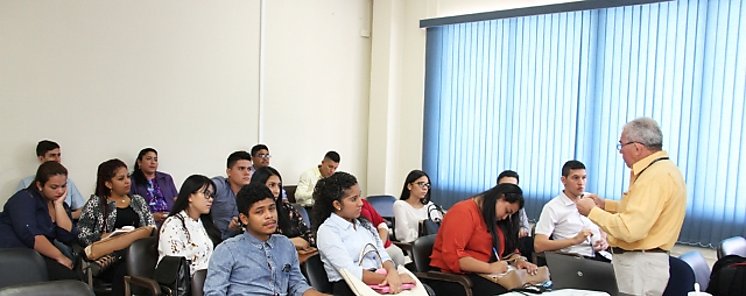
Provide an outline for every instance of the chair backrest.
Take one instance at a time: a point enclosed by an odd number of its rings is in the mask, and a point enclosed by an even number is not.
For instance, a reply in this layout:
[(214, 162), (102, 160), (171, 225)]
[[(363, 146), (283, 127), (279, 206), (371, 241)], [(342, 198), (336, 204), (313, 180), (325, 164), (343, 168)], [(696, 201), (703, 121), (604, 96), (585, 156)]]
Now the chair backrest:
[(710, 279), (710, 275), (711, 271), (709, 266), (702, 254), (696, 251), (691, 251), (681, 255), (679, 258), (690, 266), (694, 272), (695, 276), (696, 282), (700, 284), (701, 291), (705, 291), (707, 289)]
[(297, 190), (297, 185), (289, 185), (287, 186), (283, 186), (284, 191), (285, 189), (286, 196), (289, 202), (294, 204), (295, 202), (296, 204), (295, 194), (296, 188)]
[(382, 217), (390, 221), (391, 221), (394, 215), (393, 212), (393, 205), (397, 198), (391, 195), (373, 195), (371, 196), (367, 196), (366, 199), (375, 209)]
[(293, 203), (292, 205), (300, 214), (301, 215), (303, 220), (310, 229), (312, 227), (310, 217), (306, 208), (298, 204)]
[(127, 270), (127, 275), (148, 278), (153, 278), (154, 272), (158, 259), (158, 236), (152, 236), (138, 240), (132, 243), (128, 249), (126, 258)]
[(197, 270), (192, 277), (191, 282), (191, 295), (194, 296), (203, 296), (204, 294), (203, 287), (204, 289), (204, 284), (206, 279), (207, 271), (206, 269), (200, 269), (202, 270)]
[(719, 259), (727, 255), (738, 255), (746, 258), (746, 239), (741, 236), (731, 237), (726, 239), (721, 242), (717, 250), (717, 255), (718, 259)]
[(695, 275), (693, 270), (687, 263), (680, 259), (675, 257), (669, 256), (669, 271), (670, 277), (666, 288), (663, 294), (665, 296), (672, 296), (687, 295), (687, 293), (694, 290), (695, 279)]
[(52, 281), (17, 285), (0, 289), (0, 296), (95, 296), (93, 290), (84, 283), (76, 280), (61, 280), (59, 281)]
[(332, 286), (328, 279), (328, 277), (325, 270), (319, 254), (317, 254), (309, 258), (301, 267), (308, 278), (308, 280), (313, 288), (323, 293), (332, 293)]
[(415, 270), (419, 272), (426, 272), (431, 270), (430, 265), (430, 255), (431, 255), (436, 236), (435, 233), (431, 235), (423, 236), (418, 238), (413, 242), (412, 253), (412, 257), (415, 266)]
[(0, 249), (0, 288), (9, 286), (36, 282), (47, 281), (48, 279), (46, 264), (43, 258), (39, 253), (32, 249), (26, 248), (10, 248), (6, 249)]

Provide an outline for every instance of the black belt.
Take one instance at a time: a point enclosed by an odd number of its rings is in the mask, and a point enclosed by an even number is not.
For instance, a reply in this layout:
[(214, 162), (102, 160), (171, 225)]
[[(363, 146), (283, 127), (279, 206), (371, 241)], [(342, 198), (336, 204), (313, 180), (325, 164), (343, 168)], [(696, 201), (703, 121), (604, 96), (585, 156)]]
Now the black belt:
[(627, 250), (617, 247), (612, 247), (611, 250), (613, 254), (620, 254), (632, 252), (636, 252), (647, 253), (647, 252), (654, 253), (666, 253), (670, 252), (661, 248), (657, 248), (642, 250)]

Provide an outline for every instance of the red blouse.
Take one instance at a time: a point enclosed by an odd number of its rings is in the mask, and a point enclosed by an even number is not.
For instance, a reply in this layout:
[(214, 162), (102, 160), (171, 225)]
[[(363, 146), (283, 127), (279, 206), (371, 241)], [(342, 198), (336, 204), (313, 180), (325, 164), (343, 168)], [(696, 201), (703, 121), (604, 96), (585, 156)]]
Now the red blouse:
[[(373, 228), (378, 229), (378, 225), (385, 222), (385, 220), (375, 209), (367, 200), (363, 199), (362, 198), (363, 204), (361, 211), (361, 216), (365, 218), (373, 224)], [(393, 243), (387, 238), (385, 242), (383, 242), (384, 247), (387, 248)]]
[[(435, 241), (432, 252), (430, 265), (439, 268), (444, 272), (459, 273), (464, 273), (461, 269), (458, 262), (460, 258), (468, 256), (483, 262), (489, 262), (493, 254), (493, 247), (491, 235), (487, 229), (479, 208), (473, 199), (471, 198), (459, 202), (449, 209), (443, 220)], [(505, 250), (504, 235), (499, 227), (497, 235), (500, 240), (499, 251), (501, 257)]]

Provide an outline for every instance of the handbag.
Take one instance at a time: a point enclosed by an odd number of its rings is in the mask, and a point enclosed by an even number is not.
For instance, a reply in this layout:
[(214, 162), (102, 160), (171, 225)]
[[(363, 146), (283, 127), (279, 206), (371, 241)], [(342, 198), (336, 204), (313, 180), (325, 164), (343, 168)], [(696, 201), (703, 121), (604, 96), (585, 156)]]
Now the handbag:
[[(497, 284), (498, 284), (508, 290), (520, 289), (532, 285), (537, 285), (542, 284), (550, 280), (550, 274), (548, 268), (545, 266), (539, 267), (536, 274), (534, 275), (529, 274), (527, 270), (523, 269), (518, 269), (508, 264), (508, 271), (500, 274), (479, 274), (480, 276)], [(517, 254), (512, 254), (503, 260), (513, 263), (519, 259), (526, 259)]]
[[(397, 294), (391, 294), (388, 285), (383, 286), (378, 284), (374, 285), (365, 284), (362, 280), (353, 275), (344, 268), (340, 268), (338, 271), (346, 283), (355, 295), (360, 296), (377, 296), (383, 294), (397, 295), (428, 296), (427, 290), (424, 287), (418, 278), (403, 266), (399, 265), (397, 269), (399, 274), (406, 274), (416, 282), (412, 285), (403, 284), (402, 286), (403, 290)], [(367, 243), (361, 251), (358, 262), (360, 266), (364, 256), (371, 252), (375, 252), (380, 262), (382, 258), (373, 244)], [(404, 290), (408, 287), (410, 289)]]
[(191, 295), (191, 281), (190, 266), (191, 262), (184, 257), (180, 256), (164, 256), (159, 263), (154, 272), (154, 278), (160, 285), (164, 295), (181, 296)]
[[(419, 221), (418, 228), (418, 237), (426, 236), (432, 234), (437, 234), (441, 224), (444, 213), (443, 209), (439, 206), (433, 203), (429, 207), (427, 212), (428, 214), (428, 218), (424, 220)], [(440, 212), (440, 217), (432, 215), (433, 211)]]

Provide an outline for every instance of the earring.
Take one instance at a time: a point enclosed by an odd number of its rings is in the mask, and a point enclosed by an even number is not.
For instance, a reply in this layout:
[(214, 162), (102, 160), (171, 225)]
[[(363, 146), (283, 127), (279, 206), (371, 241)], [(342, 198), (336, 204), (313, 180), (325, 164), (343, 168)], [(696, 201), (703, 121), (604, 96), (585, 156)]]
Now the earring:
[(342, 209), (340, 207), (336, 207), (336, 210), (339, 211)]

